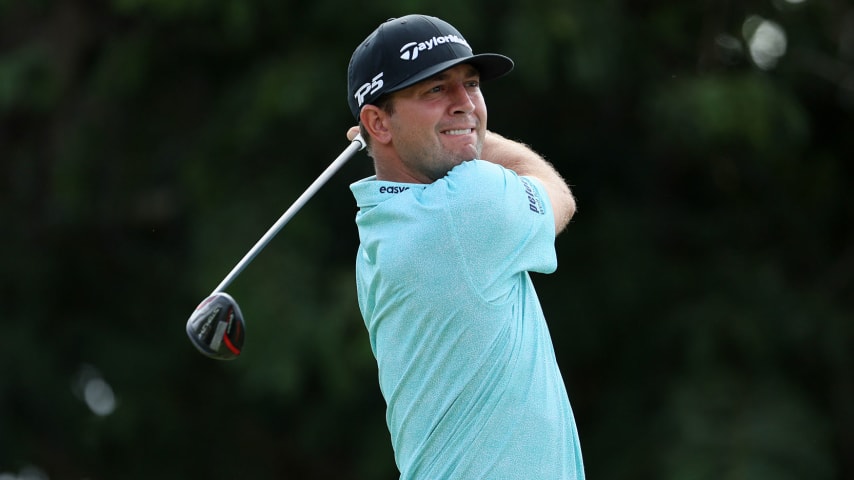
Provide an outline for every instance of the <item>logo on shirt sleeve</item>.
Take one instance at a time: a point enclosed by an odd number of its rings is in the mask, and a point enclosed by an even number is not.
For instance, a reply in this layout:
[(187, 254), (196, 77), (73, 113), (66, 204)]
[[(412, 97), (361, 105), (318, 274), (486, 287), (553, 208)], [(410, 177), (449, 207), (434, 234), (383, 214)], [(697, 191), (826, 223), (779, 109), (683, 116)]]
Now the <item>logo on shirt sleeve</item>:
[(540, 214), (545, 214), (545, 209), (540, 198), (529, 179), (521, 178), (528, 199), (529, 209), (533, 212)]

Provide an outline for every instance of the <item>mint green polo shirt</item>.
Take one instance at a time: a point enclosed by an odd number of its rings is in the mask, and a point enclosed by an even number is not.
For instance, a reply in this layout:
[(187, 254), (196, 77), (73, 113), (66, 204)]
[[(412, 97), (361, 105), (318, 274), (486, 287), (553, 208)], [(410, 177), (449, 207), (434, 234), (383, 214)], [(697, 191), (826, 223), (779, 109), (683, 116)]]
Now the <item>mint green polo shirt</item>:
[(483, 160), (466, 161), (432, 184), (404, 184), (368, 178), (350, 185), (359, 209), (356, 218), (360, 240), (356, 263), (358, 301), (378, 367), (379, 385), (387, 405), (386, 419), (401, 479), (526, 479), (584, 479), (582, 460), (575, 423), (544, 315), (528, 272), (552, 273), (557, 266), (553, 212), (542, 183)]

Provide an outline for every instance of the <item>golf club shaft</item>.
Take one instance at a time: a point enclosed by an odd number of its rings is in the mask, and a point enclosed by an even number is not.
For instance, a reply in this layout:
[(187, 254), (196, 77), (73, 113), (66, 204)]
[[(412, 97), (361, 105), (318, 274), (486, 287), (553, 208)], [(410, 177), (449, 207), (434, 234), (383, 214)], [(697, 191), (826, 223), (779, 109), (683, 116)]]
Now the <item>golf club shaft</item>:
[(234, 267), (231, 271), (213, 291), (212, 294), (223, 291), (245, 268), (285, 225), (329, 179), (357, 152), (365, 147), (365, 142), (361, 135), (357, 135), (350, 144), (321, 174), (297, 199), (284, 213), (277, 221)]

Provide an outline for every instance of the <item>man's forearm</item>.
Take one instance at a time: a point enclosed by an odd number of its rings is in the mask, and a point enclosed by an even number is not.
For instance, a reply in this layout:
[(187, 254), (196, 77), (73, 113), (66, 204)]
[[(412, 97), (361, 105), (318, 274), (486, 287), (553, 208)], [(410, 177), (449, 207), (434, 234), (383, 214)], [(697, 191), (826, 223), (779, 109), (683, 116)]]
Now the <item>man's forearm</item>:
[(522, 176), (528, 176), (538, 179), (545, 187), (554, 211), (556, 233), (560, 233), (566, 226), (574, 214), (576, 209), (575, 200), (566, 182), (550, 163), (526, 145), (506, 138), (496, 133), (489, 131), (486, 135), (481, 155), (483, 159), (503, 166)]

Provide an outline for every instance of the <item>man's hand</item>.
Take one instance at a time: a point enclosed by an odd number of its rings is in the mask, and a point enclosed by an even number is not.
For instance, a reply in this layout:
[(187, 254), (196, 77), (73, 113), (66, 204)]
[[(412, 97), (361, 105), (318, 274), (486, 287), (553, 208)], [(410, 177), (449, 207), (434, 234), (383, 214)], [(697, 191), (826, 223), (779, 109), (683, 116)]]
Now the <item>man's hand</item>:
[(355, 138), (360, 132), (360, 130), (358, 126), (353, 126), (348, 130), (346, 135), (348, 140), (349, 141), (353, 141)]

